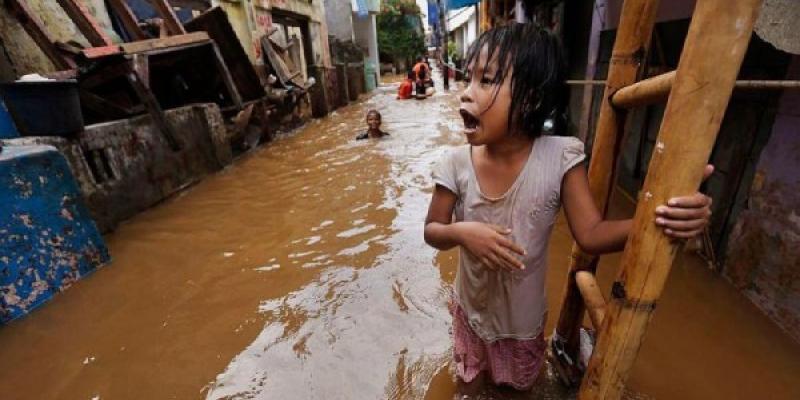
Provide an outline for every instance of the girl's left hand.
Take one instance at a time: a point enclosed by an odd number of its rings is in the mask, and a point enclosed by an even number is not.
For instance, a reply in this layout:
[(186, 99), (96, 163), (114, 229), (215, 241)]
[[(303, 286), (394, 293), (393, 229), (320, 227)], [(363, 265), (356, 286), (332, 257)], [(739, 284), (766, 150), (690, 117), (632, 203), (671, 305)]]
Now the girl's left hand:
[[(704, 194), (698, 192), (693, 195), (669, 199), (667, 205), (663, 205), (656, 208), (656, 225), (664, 228), (664, 233), (671, 237), (684, 239), (694, 237), (702, 233), (705, 228), (708, 224), (711, 216), (711, 211), (712, 199)], [(712, 174), (714, 169), (712, 165), (707, 165), (704, 174), (704, 181)]]

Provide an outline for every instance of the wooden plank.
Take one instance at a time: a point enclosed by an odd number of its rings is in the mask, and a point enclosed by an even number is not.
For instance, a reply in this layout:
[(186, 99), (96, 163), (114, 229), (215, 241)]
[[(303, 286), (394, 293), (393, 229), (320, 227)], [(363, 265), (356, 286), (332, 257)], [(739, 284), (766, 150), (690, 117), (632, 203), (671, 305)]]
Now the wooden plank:
[(58, 3), (88, 41), (92, 47), (103, 46), (109, 46), (113, 44), (111, 39), (99, 25), (93, 16), (84, 5), (81, 0), (57, 0)]
[[(215, 7), (192, 19), (184, 25), (189, 32), (205, 31), (216, 44), (223, 59), (228, 68), (241, 96), (244, 101), (252, 101), (262, 98), (266, 95), (260, 80), (241, 43), (238, 39), (223, 9)], [(274, 33), (278, 28), (272, 27)]]
[(128, 35), (135, 41), (146, 40), (148, 37), (141, 28), (138, 23), (138, 19), (130, 8), (125, 0), (108, 0), (108, 3), (111, 9), (110, 11), (114, 13), (119, 19)]
[(218, 70), (233, 102), (238, 108), (242, 108), (243, 101), (229, 70), (220, 53), (216, 44), (212, 42), (211, 44), (213, 51), (213, 57)]
[(195, 32), (183, 35), (171, 36), (166, 38), (154, 39), (122, 44), (120, 46), (124, 52), (129, 54), (145, 52), (149, 51), (174, 47), (178, 47), (191, 44), (195, 44), (210, 41), (210, 38), (206, 32)]
[[(636, 358), (652, 314), (659, 299), (680, 243), (665, 236), (662, 229), (653, 223), (654, 209), (674, 196), (690, 194), (698, 188), (734, 87), (736, 78), (749, 43), (762, 0), (705, 0), (697, 2), (678, 67), (675, 82), (668, 101), (656, 145), (635, 214), (632, 231), (622, 258), (621, 270), (614, 287), (602, 329), (579, 394), (579, 400), (618, 399)], [(723, 53), (725, 57), (708, 56)]]
[(48, 34), (43, 25), (28, 7), (25, 0), (6, 0), (6, 6), (15, 17), (29, 35), (57, 69), (74, 69), (76, 65), (73, 61), (60, 52), (55, 43), (55, 40)]
[(150, 2), (164, 22), (165, 25), (170, 35), (181, 35), (186, 33), (185, 29), (175, 14), (173, 9), (168, 0), (150, 0)]
[(151, 88), (149, 57), (144, 54), (134, 54), (131, 61), (134, 71), (136, 72), (144, 86), (149, 89)]
[(82, 57), (88, 60), (91, 60), (111, 56), (117, 55), (121, 55), (123, 52), (121, 47), (116, 45), (111, 45), (113, 46), (95, 47), (91, 48), (82, 50), (81, 53)]
[(158, 101), (150, 90), (144, 84), (141, 77), (137, 72), (133, 64), (133, 59), (132, 62), (126, 64), (128, 68), (128, 72), (126, 77), (145, 108), (151, 116), (155, 125), (162, 133), (165, 139), (172, 150), (177, 151), (181, 149), (180, 144), (177, 139), (177, 135), (167, 119)]
[[(609, 99), (614, 92), (635, 82), (642, 72), (649, 46), (658, 6), (659, 0), (626, 0), (623, 4), (619, 27), (610, 62), (610, 66), (593, 145), (588, 173), (590, 190), (596, 204), (605, 216), (608, 206), (608, 202), (614, 181), (616, 162), (626, 117), (613, 108)], [(561, 312), (554, 340), (562, 340), (566, 342), (564, 346), (568, 356), (576, 361), (579, 349), (579, 332), (584, 316), (584, 304), (574, 279), (576, 272), (584, 270), (594, 272), (598, 259), (583, 252), (575, 242), (572, 248), (568, 276), (561, 300)], [(562, 362), (558, 369), (563, 380), (571, 384), (577, 384), (581, 373), (576, 365), (566, 365)]]
[(80, 90), (80, 98), (82, 107), (84, 107), (97, 113), (108, 119), (118, 119), (127, 117), (135, 113), (133, 109), (129, 109), (116, 104), (91, 92), (84, 90)]
[(128, 68), (124, 59), (121, 59), (119, 63), (86, 72), (79, 77), (79, 85), (81, 88), (90, 89), (108, 82), (116, 78), (123, 77), (128, 73)]

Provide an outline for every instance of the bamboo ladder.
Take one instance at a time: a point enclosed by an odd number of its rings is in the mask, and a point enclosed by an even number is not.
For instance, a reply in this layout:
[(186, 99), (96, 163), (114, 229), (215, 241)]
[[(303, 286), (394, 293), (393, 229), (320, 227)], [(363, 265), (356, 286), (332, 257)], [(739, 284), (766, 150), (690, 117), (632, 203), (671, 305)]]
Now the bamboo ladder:
[(553, 340), (572, 364), (567, 366), (566, 379), (576, 381), (580, 374), (572, 360), (577, 360), (579, 332), (585, 309), (600, 335), (582, 382), (578, 399), (619, 399), (680, 244), (667, 238), (653, 222), (655, 207), (675, 196), (688, 194), (699, 188), (704, 167), (710, 155), (745, 53), (762, 0), (698, 0), (677, 70), (640, 82), (658, 7), (658, 0), (625, 0), (613, 50), (589, 168), (589, 184), (594, 199), (604, 214), (608, 209), (608, 201), (615, 176), (615, 166), (626, 118), (626, 109), (662, 101), (669, 92), (665, 113), (644, 184), (640, 193), (631, 233), (622, 256), (622, 264), (607, 306), (594, 277), (598, 258), (583, 253), (574, 243), (567, 282), (562, 299), (562, 310)]

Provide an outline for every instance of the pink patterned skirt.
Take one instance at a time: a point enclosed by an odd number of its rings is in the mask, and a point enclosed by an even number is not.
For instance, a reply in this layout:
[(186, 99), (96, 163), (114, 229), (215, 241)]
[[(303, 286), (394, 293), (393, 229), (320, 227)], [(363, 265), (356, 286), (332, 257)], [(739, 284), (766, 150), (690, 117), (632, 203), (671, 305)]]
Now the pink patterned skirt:
[(491, 342), (485, 341), (478, 336), (469, 325), (465, 312), (456, 301), (450, 301), (450, 311), (453, 317), (454, 361), (457, 376), (465, 383), (472, 382), (482, 371), (486, 371), (492, 382), (497, 385), (506, 385), (518, 390), (527, 390), (532, 387), (545, 363), (545, 357), (546, 345), (543, 333), (533, 339), (528, 340), (510, 339), (501, 339)]

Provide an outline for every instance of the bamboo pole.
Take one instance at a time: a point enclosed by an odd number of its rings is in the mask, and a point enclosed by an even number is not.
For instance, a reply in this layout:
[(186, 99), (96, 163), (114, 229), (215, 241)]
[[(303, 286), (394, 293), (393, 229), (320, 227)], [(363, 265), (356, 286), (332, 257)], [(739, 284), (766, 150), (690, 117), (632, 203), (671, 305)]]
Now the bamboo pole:
[[(648, 324), (661, 293), (678, 248), (678, 243), (667, 238), (654, 223), (654, 209), (672, 196), (690, 194), (700, 185), (704, 167), (710, 155), (742, 62), (762, 0), (698, 0), (678, 67), (675, 83), (667, 104), (657, 143), (637, 208), (631, 233), (623, 256), (620, 274), (612, 290), (612, 296), (601, 332), (579, 394), (579, 400), (618, 399), (640, 347)], [(707, 56), (710, 54), (725, 54), (723, 58)]]
[(606, 302), (601, 292), (594, 274), (588, 271), (578, 271), (575, 275), (576, 284), (584, 301), (587, 312), (594, 327), (597, 331), (602, 327), (602, 323), (605, 314)]
[[(624, 126), (624, 116), (612, 107), (609, 100), (612, 93), (635, 82), (642, 72), (655, 20), (659, 0), (626, 0), (623, 5), (621, 17), (613, 50), (596, 132), (588, 174), (590, 190), (599, 209), (605, 214), (607, 210), (608, 200), (611, 191), (617, 155)], [(574, 278), (576, 272), (582, 270), (595, 271), (598, 258), (585, 254), (574, 242), (570, 262), (569, 271), (561, 302), (561, 313), (553, 340), (562, 340), (566, 342), (564, 347), (568, 357), (573, 360), (577, 359), (579, 348), (579, 330), (582, 324), (584, 312), (584, 305)], [(576, 364), (569, 366), (560, 365), (563, 379), (575, 385), (580, 378), (580, 372)]]
[(612, 95), (611, 102), (615, 107), (629, 109), (640, 106), (656, 103), (662, 101), (668, 97), (675, 78), (675, 71), (671, 71), (654, 77), (643, 80), (623, 88), (622, 88)]
[[(675, 81), (675, 70), (636, 83), (621, 89), (614, 94), (611, 99), (613, 106), (621, 108), (630, 109), (635, 107), (648, 105), (660, 102), (666, 100)], [(784, 80), (737, 80), (734, 85), (735, 89), (753, 90), (784, 89), (800, 89), (800, 81)]]

